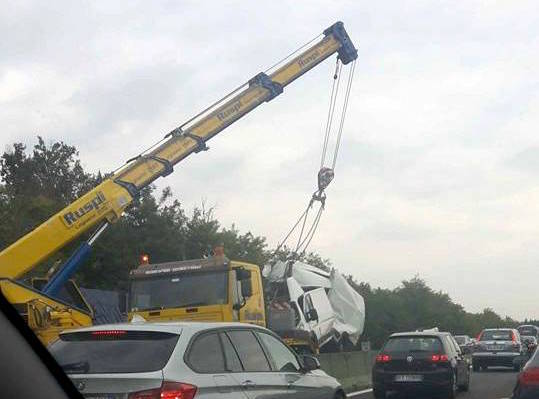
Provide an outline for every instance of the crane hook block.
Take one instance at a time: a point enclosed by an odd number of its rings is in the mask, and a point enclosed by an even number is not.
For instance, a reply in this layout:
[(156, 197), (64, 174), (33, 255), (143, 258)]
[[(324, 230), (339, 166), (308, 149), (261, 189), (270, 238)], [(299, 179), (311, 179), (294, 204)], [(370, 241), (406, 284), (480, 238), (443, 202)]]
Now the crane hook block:
[(337, 41), (341, 43), (341, 46), (338, 50), (338, 56), (342, 63), (345, 65), (352, 61), (356, 60), (358, 56), (357, 50), (354, 46), (344, 27), (343, 23), (339, 21), (334, 24), (325, 30), (324, 33), (325, 36), (332, 34)]
[(319, 170), (318, 175), (318, 188), (320, 192), (324, 191), (329, 185), (333, 179), (334, 177), (334, 173), (333, 169), (327, 167), (323, 167)]
[(283, 88), (281, 84), (274, 82), (266, 73), (262, 72), (249, 80), (249, 86), (256, 85), (261, 86), (270, 91), (270, 96), (264, 101), (268, 102), (283, 92)]

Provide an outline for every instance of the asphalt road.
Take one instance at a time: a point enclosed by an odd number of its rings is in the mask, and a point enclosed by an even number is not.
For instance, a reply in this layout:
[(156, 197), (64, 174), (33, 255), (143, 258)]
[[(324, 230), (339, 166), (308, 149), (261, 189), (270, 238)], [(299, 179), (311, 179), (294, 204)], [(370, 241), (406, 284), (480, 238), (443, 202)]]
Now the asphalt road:
[[(501, 399), (510, 398), (518, 374), (510, 369), (490, 369), (487, 371), (473, 373), (472, 378), (472, 383), (469, 392), (459, 392), (456, 399)], [(356, 399), (375, 399), (371, 392), (367, 392), (348, 397)], [(389, 398), (402, 399), (419, 399), (419, 395), (397, 396), (394, 395)], [(420, 398), (428, 399), (435, 398), (431, 395), (424, 395)]]

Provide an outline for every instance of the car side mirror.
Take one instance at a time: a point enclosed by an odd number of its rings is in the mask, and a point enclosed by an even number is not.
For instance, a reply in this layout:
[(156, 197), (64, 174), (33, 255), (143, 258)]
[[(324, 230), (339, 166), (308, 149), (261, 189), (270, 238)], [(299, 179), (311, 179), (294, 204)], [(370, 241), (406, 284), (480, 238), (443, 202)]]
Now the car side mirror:
[(301, 361), (303, 370), (307, 372), (310, 371), (316, 370), (321, 368), (320, 362), (319, 361), (316, 357), (308, 355), (303, 355), (300, 359)]
[(248, 298), (252, 296), (253, 295), (253, 291), (252, 280), (250, 279), (244, 279), (246, 280), (241, 280), (241, 293), (244, 298)]
[(309, 321), (318, 321), (319, 319), (318, 313), (317, 313), (316, 309), (311, 309), (307, 312), (306, 316), (306, 320)]

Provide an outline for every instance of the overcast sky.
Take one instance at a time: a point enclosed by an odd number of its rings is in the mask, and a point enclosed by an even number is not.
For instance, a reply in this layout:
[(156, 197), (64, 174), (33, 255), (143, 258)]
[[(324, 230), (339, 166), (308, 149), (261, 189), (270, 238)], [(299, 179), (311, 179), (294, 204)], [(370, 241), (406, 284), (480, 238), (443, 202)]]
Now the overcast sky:
[[(328, 191), (327, 209), (311, 247), (343, 271), (375, 286), (392, 288), (417, 274), (472, 312), (489, 307), (504, 315), (539, 318), (538, 296), (539, 266), (539, 5), (536, 1), (394, 2), (356, 0), (339, 2), (307, 1), (270, 2), (224, 1), (35, 2), (23, 1), (3, 2), (0, 13), (0, 150), (18, 141), (33, 144), (38, 133), (49, 143), (58, 139), (77, 146), (83, 163), (89, 171), (110, 171), (157, 140), (162, 135), (337, 21), (341, 19), (360, 52), (336, 176)], [(265, 236), (275, 246), (301, 211), (315, 186), (334, 63), (332, 58), (286, 88), (284, 94), (236, 123), (210, 142), (211, 151), (193, 156), (176, 167), (176, 172), (159, 182), (159, 188), (168, 185), (189, 210), (203, 201), (216, 207), (216, 215), (226, 226), (234, 223), (242, 230)]]

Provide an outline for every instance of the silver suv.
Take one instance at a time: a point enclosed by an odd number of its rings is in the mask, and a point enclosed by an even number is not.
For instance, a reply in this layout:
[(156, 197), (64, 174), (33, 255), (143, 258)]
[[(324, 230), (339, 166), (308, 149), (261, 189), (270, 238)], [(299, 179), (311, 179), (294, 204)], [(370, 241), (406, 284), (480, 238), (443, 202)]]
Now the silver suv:
[(299, 357), (292, 351), (272, 332), (260, 327), (238, 323), (184, 323), (130, 323), (91, 327), (62, 333), (59, 339), (50, 346), (50, 351), (86, 398), (128, 399), (175, 398), (189, 399), (198, 398), (243, 398), (247, 399), (264, 398), (344, 398), (345, 394), (337, 380), (320, 370), (317, 359), (307, 356)]
[(500, 366), (511, 367), (518, 371), (521, 365), (522, 344), (519, 332), (515, 329), (503, 328), (498, 329), (484, 329), (479, 336), (478, 342), (475, 344), (472, 356), (473, 362), (473, 368), (475, 372), (490, 366)]

